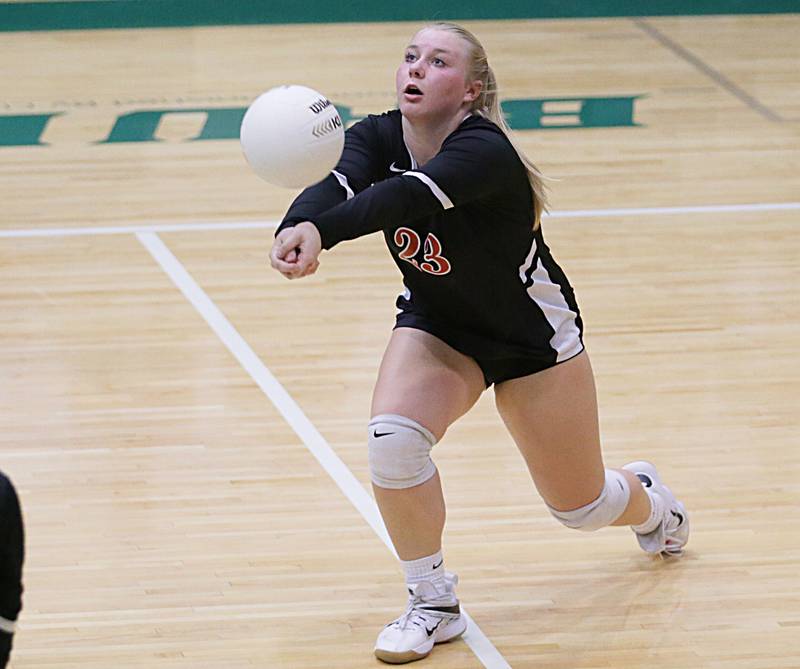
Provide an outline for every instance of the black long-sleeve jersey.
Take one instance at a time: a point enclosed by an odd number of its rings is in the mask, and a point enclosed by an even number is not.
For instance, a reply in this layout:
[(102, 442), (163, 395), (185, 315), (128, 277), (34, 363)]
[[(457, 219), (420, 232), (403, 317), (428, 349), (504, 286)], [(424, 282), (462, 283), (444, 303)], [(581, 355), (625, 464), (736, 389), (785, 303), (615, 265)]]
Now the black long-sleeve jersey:
[(12, 482), (0, 471), (0, 667), (5, 667), (10, 655), (15, 625), (22, 606), (22, 574), (24, 555), (24, 530), (19, 501)]
[(432, 332), (463, 353), (479, 359), (536, 358), (548, 366), (569, 358), (582, 351), (582, 326), (573, 291), (560, 267), (555, 263), (539, 229), (535, 232), (532, 193), (525, 168), (512, 144), (498, 126), (482, 116), (470, 115), (444, 141), (438, 154), (423, 166), (417, 165), (404, 141), (399, 110), (367, 117), (347, 130), (343, 155), (330, 176), (302, 192), (292, 204), (278, 230), (302, 221), (311, 221), (319, 230), (324, 248), (380, 230), (403, 276), (406, 292), (398, 298), (398, 325), (408, 325)]

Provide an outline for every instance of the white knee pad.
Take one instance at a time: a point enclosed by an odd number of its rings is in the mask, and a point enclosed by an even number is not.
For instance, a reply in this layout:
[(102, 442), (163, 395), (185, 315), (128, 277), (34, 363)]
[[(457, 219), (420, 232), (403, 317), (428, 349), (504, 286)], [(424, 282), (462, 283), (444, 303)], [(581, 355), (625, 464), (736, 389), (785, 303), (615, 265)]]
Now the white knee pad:
[(425, 482), (435, 474), (436, 469), (430, 457), (430, 452), (436, 441), (433, 435), (425, 428), (415, 421), (398, 415), (385, 414), (376, 416), (369, 422), (369, 464), (372, 482), (381, 488), (398, 489), (410, 488)]
[(605, 469), (605, 485), (599, 497), (592, 502), (578, 509), (567, 511), (559, 511), (548, 507), (552, 515), (567, 527), (584, 531), (594, 531), (611, 524), (621, 516), (627, 506), (630, 496), (630, 490), (627, 480), (623, 475), (616, 471)]

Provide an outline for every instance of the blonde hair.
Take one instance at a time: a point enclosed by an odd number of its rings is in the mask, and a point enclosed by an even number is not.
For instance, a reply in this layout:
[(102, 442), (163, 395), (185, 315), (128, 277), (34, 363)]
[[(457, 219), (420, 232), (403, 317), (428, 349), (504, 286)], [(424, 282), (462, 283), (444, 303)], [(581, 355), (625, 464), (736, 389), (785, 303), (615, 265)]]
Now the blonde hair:
[(469, 69), (467, 77), (469, 81), (482, 81), (482, 90), (472, 105), (471, 111), (484, 117), (496, 124), (506, 136), (514, 148), (525, 168), (532, 190), (534, 213), (534, 230), (539, 227), (542, 215), (548, 209), (544, 176), (520, 148), (511, 129), (506, 122), (501, 110), (495, 74), (489, 65), (485, 49), (475, 35), (457, 24), (446, 22), (436, 22), (426, 25), (424, 29), (433, 29), (447, 31), (459, 36), (469, 44)]

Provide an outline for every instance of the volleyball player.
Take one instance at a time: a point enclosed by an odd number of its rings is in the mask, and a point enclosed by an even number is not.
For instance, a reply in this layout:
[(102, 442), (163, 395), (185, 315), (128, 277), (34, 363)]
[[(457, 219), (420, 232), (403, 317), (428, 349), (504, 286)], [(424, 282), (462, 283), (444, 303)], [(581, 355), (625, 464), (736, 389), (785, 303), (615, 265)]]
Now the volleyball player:
[(23, 525), (18, 497), (10, 480), (0, 471), (0, 669), (6, 666), (10, 655), (17, 617), (21, 609), (22, 581), (22, 568), (24, 553), (24, 544)]
[(631, 525), (643, 550), (653, 554), (679, 555), (688, 539), (689, 525), (685, 509), (662, 482), (652, 464), (638, 461), (613, 470), (603, 466), (593, 374), (582, 342), (582, 324), (572, 288), (545, 243), (539, 221), (546, 204), (541, 174), (516, 146), (500, 111), (496, 82), (482, 46), (472, 34), (456, 25), (439, 23), (423, 28), (411, 40), (396, 74), (397, 110), (364, 119), (348, 130), (342, 159), (329, 177), (299, 194), (278, 230), (271, 254), (271, 265), (291, 280), (316, 272), (320, 251), (379, 230), (403, 275), (405, 291), (397, 300), (397, 321), (385, 353), (374, 392), (368, 438), (369, 463), (376, 500), (405, 572), (409, 598), (406, 611), (379, 634), (374, 654), (385, 662), (402, 663), (424, 658), (435, 644), (457, 638), (467, 628), (455, 594), (456, 577), (445, 571), (440, 545), (446, 512), (439, 478), (429, 453), (450, 425), (470, 408), (488, 386), (494, 385), (497, 409), (526, 461), (534, 482), (552, 514), (567, 527), (591, 532), (608, 525)]

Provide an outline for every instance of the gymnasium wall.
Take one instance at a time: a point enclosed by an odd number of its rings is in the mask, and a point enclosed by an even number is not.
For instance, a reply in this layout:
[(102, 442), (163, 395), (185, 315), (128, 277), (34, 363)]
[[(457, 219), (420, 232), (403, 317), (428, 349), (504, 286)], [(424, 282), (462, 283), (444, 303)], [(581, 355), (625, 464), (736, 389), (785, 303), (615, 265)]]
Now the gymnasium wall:
[(301, 1), (235, 0), (91, 0), (60, 2), (20, 2), (0, 3), (0, 31), (23, 31), (219, 25), (247, 25), (251, 24), (397, 21), (410, 20), (560, 18), (729, 14), (767, 14), (800, 11), (800, 2), (796, 0), (669, 0), (663, 2), (645, 2), (630, 0), (443, 0), (433, 3), (428, 0), (406, 0), (391, 2), (368, 0), (307, 0)]

